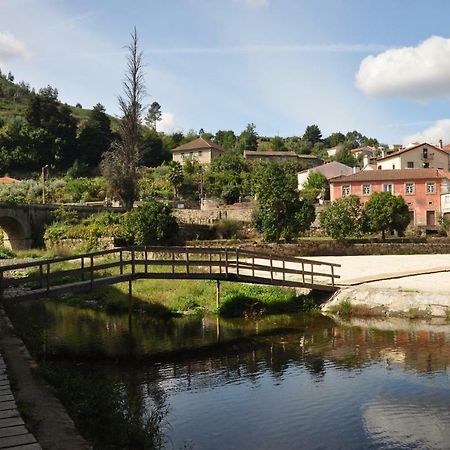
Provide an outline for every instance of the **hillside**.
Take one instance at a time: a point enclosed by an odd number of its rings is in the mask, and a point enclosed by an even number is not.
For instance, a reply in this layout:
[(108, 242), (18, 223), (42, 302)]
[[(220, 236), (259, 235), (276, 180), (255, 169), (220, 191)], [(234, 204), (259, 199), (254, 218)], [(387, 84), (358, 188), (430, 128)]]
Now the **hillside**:
[[(0, 76), (0, 120), (7, 120), (16, 117), (24, 117), (27, 106), (34, 93), (27, 84), (23, 82), (17, 83), (12, 82), (5, 78)], [(79, 127), (86, 121), (91, 110), (70, 105), (68, 105), (71, 110), (72, 115), (77, 119)], [(116, 130), (118, 126), (119, 120), (115, 117), (108, 115), (111, 121), (111, 126), (113, 130)]]

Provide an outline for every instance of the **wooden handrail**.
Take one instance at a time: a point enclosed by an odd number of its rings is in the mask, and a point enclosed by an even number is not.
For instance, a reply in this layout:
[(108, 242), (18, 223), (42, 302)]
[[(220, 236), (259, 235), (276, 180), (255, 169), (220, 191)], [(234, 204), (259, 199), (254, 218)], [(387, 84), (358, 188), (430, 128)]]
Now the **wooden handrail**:
[[(0, 267), (0, 299), (5, 288), (24, 285), (28, 283), (37, 283), (47, 296), (52, 292), (62, 292), (65, 285), (88, 285), (91, 289), (96, 285), (101, 285), (124, 280), (128, 281), (140, 278), (178, 278), (182, 277), (196, 279), (219, 279), (250, 282), (253, 277), (258, 284), (266, 278), (268, 284), (273, 284), (291, 286), (295, 285), (302, 286), (335, 287), (335, 280), (339, 278), (335, 273), (335, 267), (341, 267), (337, 264), (301, 258), (284, 257), (245, 250), (237, 248), (232, 251), (228, 248), (174, 247), (140, 246), (122, 247), (67, 257), (62, 257), (9, 265)], [(38, 273), (16, 279), (5, 276), (5, 272), (39, 267)], [(99, 277), (95, 275), (98, 271), (118, 267), (120, 275)], [(52, 267), (57, 263), (74, 261), (78, 267), (61, 269)], [(316, 277), (331, 278), (331, 285), (323, 285)], [(330, 273), (315, 270), (315, 266), (330, 267)], [(154, 272), (151, 268), (155, 266), (167, 267), (167, 270)], [(296, 275), (302, 279), (288, 279), (286, 275)], [(111, 256), (113, 257), (96, 261), (94, 257)], [(287, 267), (286, 263), (293, 263), (298, 265)], [(123, 269), (130, 266), (127, 274)], [(80, 281), (73, 282), (73, 276)], [(176, 267), (184, 269), (176, 271)], [(308, 283), (304, 277), (308, 275)], [(70, 282), (66, 277), (72, 277)], [(90, 263), (85, 263), (86, 258)], [(205, 259), (200, 258), (204, 255)]]

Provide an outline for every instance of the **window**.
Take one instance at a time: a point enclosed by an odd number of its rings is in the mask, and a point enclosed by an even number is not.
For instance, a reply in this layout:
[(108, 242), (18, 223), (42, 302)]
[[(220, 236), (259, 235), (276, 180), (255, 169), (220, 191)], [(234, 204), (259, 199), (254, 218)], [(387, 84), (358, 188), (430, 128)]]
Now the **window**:
[(426, 192), (429, 194), (434, 194), (435, 192), (435, 182), (427, 182), (426, 185)]
[(378, 170), (382, 170), (382, 166), (380, 164), (378, 167)]
[(415, 188), (414, 183), (410, 182), (405, 184), (405, 193), (409, 195), (413, 195), (415, 190)]
[(383, 183), (383, 192), (390, 192), (392, 195), (393, 191), (393, 184), (389, 183), (385, 183), (384, 185)]
[(428, 150), (429, 149), (425, 148), (423, 150), (423, 159), (428, 159)]
[(396, 167), (394, 163), (392, 166), (393, 171), (394, 170), (395, 170)]
[(371, 185), (369, 184), (364, 184), (362, 187), (362, 194), (365, 196), (367, 196), (371, 194)]
[(183, 160), (184, 160), (185, 154), (183, 153), (180, 154), (180, 159)]
[(343, 185), (342, 188), (342, 196), (349, 196), (350, 194), (350, 186), (348, 185)]
[(408, 161), (407, 164), (407, 168), (410, 169), (414, 168), (414, 162), (412, 161)]
[(200, 149), (198, 152), (198, 157), (202, 157), (202, 152)]

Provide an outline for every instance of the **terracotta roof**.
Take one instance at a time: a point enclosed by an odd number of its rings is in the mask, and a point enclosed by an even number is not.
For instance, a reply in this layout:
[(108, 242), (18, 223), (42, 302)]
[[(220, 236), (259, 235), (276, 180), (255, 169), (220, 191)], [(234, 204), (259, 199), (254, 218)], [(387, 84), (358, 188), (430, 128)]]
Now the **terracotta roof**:
[(373, 153), (377, 151), (376, 150), (374, 147), (368, 146), (363, 146), (356, 148), (351, 150), (351, 151), (349, 152), (354, 153), (365, 151), (369, 151)]
[(348, 176), (341, 176), (330, 181), (332, 182), (373, 181), (409, 180), (425, 179), (448, 178), (450, 179), (450, 173), (440, 169), (424, 168), (419, 169), (404, 169), (361, 171)]
[(203, 149), (214, 149), (219, 151), (224, 152), (224, 150), (221, 146), (201, 137), (182, 145), (175, 148), (171, 150), (172, 152), (177, 151), (185, 151)]
[(0, 184), (8, 184), (17, 183), (21, 181), (10, 177), (4, 176), (6, 177), (0, 177)]
[(448, 154), (446, 151), (432, 144), (426, 143), (428, 142), (424, 142), (413, 146), (394, 152), (382, 158), (377, 159), (377, 161), (385, 160), (394, 157), (412, 150), (423, 145), (426, 145), (434, 149), (445, 153)]
[(303, 171), (299, 173), (309, 172), (310, 173), (319, 173), (326, 177), (328, 181), (329, 180), (338, 177), (353, 174), (353, 168), (336, 161), (328, 163), (309, 169)]

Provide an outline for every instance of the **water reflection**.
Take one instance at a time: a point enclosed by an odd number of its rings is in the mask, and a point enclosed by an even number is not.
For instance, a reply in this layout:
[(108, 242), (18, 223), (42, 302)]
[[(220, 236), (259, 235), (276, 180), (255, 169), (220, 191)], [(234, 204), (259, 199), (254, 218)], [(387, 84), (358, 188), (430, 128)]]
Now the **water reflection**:
[[(55, 385), (85, 434), (95, 441), (97, 448), (229, 448), (448, 448), (450, 440), (450, 392), (448, 374), (450, 355), (450, 325), (445, 323), (363, 320), (340, 322), (325, 316), (291, 315), (264, 317), (258, 320), (226, 320), (215, 317), (184, 317), (165, 321), (134, 315), (131, 331), (126, 316), (112, 316), (103, 312), (80, 309), (50, 301), (17, 305), (9, 311), (14, 324)], [(85, 414), (94, 408), (96, 414)]]

